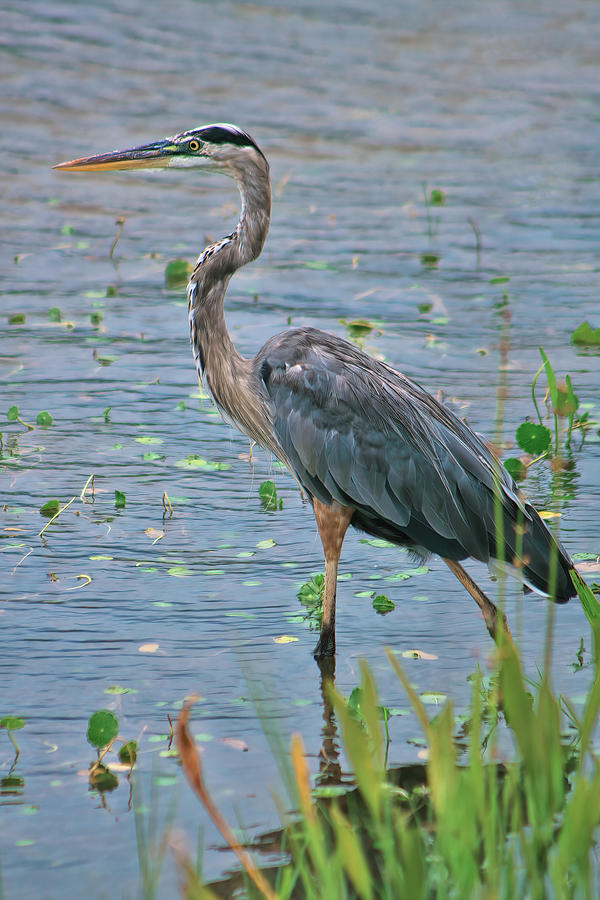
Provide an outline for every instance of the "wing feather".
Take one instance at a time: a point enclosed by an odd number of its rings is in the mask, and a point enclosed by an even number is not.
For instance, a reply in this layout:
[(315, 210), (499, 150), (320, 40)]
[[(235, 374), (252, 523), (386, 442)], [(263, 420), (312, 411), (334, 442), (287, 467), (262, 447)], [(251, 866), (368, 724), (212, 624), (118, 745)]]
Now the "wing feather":
[[(488, 447), (460, 419), (413, 382), (383, 364), (364, 356), (352, 345), (313, 329), (298, 329), (270, 339), (257, 357), (257, 365), (272, 412), (274, 431), (286, 457), (301, 483), (322, 502), (330, 503), (332, 499), (355, 508), (365, 520), (381, 519), (385, 527), (420, 545), (425, 537), (428, 550), (448, 553), (452, 547), (458, 558), (469, 555), (486, 561), (490, 554), (490, 536), (494, 531), (494, 462)], [(500, 476), (506, 514), (515, 519), (518, 508), (527, 519), (528, 515), (511, 478), (506, 472)]]

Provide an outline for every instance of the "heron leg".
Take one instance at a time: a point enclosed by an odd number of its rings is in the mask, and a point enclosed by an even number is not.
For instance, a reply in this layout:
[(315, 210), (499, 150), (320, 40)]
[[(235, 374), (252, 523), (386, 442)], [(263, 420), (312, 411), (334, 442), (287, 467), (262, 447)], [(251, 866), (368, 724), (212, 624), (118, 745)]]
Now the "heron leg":
[(335, 652), (335, 619), (338, 564), (344, 538), (354, 512), (352, 508), (344, 506), (335, 502), (328, 506), (314, 498), (314, 512), (325, 555), (325, 581), (322, 623), (320, 637), (314, 651), (314, 657), (318, 659), (327, 656), (332, 656)]
[(507, 636), (511, 640), (511, 634), (507, 618), (486, 595), (461, 565), (456, 561), (442, 557), (444, 561), (474, 599), (482, 613), (489, 633), (496, 643), (498, 642), (498, 625), (500, 625)]

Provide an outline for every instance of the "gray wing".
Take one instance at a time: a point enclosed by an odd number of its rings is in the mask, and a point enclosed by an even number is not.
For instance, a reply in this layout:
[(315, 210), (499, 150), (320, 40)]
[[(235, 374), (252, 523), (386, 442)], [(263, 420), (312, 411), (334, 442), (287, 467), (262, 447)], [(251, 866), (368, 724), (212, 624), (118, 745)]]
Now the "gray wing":
[[(298, 329), (280, 335), (268, 342), (256, 358), (257, 371), (271, 404), (274, 432), (297, 477), (310, 494), (326, 504), (334, 500), (357, 509), (353, 522), (365, 530), (388, 535), (393, 539), (456, 559), (470, 556), (487, 561), (493, 551), (494, 517), (494, 459), (483, 441), (458, 418), (423, 389), (389, 367), (360, 352), (353, 345), (315, 329)], [(504, 516), (515, 520), (518, 508), (527, 520), (529, 515), (509, 474), (500, 470)]]

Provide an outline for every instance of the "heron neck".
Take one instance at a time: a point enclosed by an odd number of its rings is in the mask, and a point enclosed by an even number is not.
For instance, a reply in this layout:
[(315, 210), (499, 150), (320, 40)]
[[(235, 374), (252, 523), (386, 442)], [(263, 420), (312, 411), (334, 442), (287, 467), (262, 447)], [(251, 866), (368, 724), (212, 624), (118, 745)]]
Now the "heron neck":
[(235, 411), (239, 406), (240, 394), (250, 387), (251, 364), (237, 351), (227, 327), (224, 311), (225, 296), (230, 279), (236, 270), (259, 256), (268, 232), (270, 220), (271, 196), (268, 169), (265, 162), (264, 170), (234, 173), (240, 191), (242, 207), (238, 226), (233, 233), (206, 248), (199, 258), (188, 287), (190, 331), (192, 346), (199, 374), (206, 377), (210, 389), (216, 401), (234, 420), (239, 421)]

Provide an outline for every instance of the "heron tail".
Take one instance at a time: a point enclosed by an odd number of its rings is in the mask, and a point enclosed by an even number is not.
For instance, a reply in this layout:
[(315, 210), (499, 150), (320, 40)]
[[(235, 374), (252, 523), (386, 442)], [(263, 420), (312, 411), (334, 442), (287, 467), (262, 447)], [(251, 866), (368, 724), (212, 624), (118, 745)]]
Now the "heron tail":
[[(574, 567), (571, 558), (560, 542), (555, 539), (538, 513), (530, 504), (525, 503), (525, 512), (528, 518), (521, 524), (517, 523), (505, 513), (504, 520), (504, 538), (505, 552), (500, 556), (517, 568), (521, 569), (524, 582), (535, 590), (559, 603), (564, 603), (577, 594), (570, 573)], [(493, 557), (498, 558), (495, 546), (490, 546), (490, 552)]]

